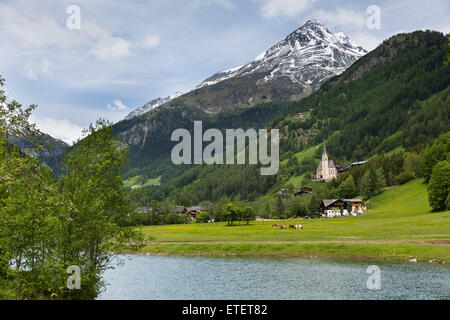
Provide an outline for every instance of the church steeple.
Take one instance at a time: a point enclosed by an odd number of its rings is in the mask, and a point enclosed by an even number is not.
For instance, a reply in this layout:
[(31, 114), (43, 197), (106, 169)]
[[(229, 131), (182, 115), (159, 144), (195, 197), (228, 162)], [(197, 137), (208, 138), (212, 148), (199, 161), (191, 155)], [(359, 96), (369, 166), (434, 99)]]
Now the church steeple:
[(328, 161), (328, 159), (326, 147), (326, 143), (324, 141), (324, 144), (322, 156), (322, 161)]

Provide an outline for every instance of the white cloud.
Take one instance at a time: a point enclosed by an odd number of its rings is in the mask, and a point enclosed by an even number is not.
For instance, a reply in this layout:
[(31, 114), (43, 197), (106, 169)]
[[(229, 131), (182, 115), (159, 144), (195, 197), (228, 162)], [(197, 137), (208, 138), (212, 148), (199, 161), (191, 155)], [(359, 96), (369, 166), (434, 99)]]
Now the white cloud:
[(114, 105), (115, 106), (111, 106), (109, 103), (107, 106), (107, 108), (114, 111), (118, 110), (123, 111), (128, 110), (128, 107), (122, 103), (122, 101), (115, 99), (113, 103)]
[(107, 36), (99, 39), (97, 41), (93, 46), (92, 49), (89, 53), (94, 56), (98, 60), (103, 60), (101, 61), (110, 60), (119, 60), (124, 57), (131, 55), (130, 48), (131, 44), (126, 40), (122, 38), (111, 36)]
[(323, 23), (330, 26), (336, 26), (354, 28), (364, 28), (366, 25), (366, 13), (343, 8), (337, 8), (336, 10), (332, 11), (318, 10), (313, 13), (314, 16)]
[(32, 11), (39, 9), (31, 7), (20, 10), (10, 5), (0, 5), (0, 27), (5, 33), (13, 38), (16, 43), (24, 49), (53, 49), (65, 50), (72, 49), (76, 51), (88, 52), (98, 60), (118, 60), (124, 57), (131, 55), (130, 49), (131, 45), (126, 39), (116, 36), (90, 21), (83, 20), (83, 25), (81, 30), (70, 30), (63, 24), (58, 22), (55, 17), (45, 12), (40, 12)]
[(28, 79), (31, 80), (38, 80), (38, 75), (39, 73), (49, 75), (53, 75), (52, 71), (51, 70), (53, 66), (52, 62), (46, 59), (44, 59), (40, 62), (33, 62), (29, 61), (24, 65), (22, 74)]
[(26, 49), (50, 46), (64, 48), (76, 44), (68, 29), (61, 27), (53, 17), (45, 13), (28, 15), (23, 11), (8, 5), (0, 5), (0, 19), (2, 28), (6, 34), (13, 36), (18, 44)]
[(450, 23), (449, 25), (445, 25), (438, 28), (436, 29), (439, 31), (444, 32), (442, 33), (446, 34), (450, 33)]
[(44, 133), (46, 133), (53, 137), (61, 140), (69, 144), (71, 144), (77, 140), (77, 139), (82, 137), (83, 128), (74, 123), (69, 120), (65, 119), (56, 119), (48, 117), (37, 117), (33, 115), (30, 119), (32, 123), (35, 123), (38, 129)]
[(23, 75), (28, 79), (33, 81), (38, 79), (37, 77), (37, 73), (34, 68), (31, 62), (30, 62), (26, 64), (23, 69)]
[(149, 35), (142, 41), (141, 46), (141, 47), (146, 48), (153, 48), (159, 46), (160, 42), (160, 37), (157, 35)]
[(381, 44), (384, 39), (381, 37), (374, 36), (374, 34), (369, 31), (362, 31), (360, 32), (352, 33), (350, 36), (352, 40), (353, 40), (358, 44), (364, 48), (369, 51), (371, 51), (376, 48), (379, 44)]
[(317, 0), (263, 0), (263, 5), (261, 9), (261, 13), (264, 18), (273, 18), (282, 17), (293, 18), (297, 16), (301, 13), (310, 8)]

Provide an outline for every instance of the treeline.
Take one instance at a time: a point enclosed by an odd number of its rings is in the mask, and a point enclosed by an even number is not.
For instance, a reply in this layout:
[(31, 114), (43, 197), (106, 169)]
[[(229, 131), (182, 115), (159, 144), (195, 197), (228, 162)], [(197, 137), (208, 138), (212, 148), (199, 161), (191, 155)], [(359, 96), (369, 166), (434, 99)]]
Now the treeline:
[[(8, 134), (17, 134), (25, 132), (31, 137), (39, 134), (28, 120), (35, 106), (25, 109), (17, 102), (7, 102), (4, 91), (0, 89), (0, 298), (11, 299), (94, 299), (103, 286), (102, 273), (107, 268), (113, 256), (110, 252), (122, 249), (135, 250), (143, 240), (140, 234), (130, 229), (121, 227), (118, 222), (122, 216), (128, 213), (130, 206), (125, 199), (120, 170), (125, 159), (125, 153), (113, 139), (109, 124), (101, 121), (89, 128), (89, 137), (85, 139), (77, 146), (76, 150), (65, 155), (65, 164), (67, 175), (61, 178), (56, 178), (48, 167), (40, 164), (37, 158), (30, 157), (6, 142)], [(67, 285), (69, 275), (67, 270), (80, 270), (81, 287), (76, 290)]]
[(236, 197), (247, 200), (254, 200), (258, 197), (266, 193), (274, 185), (277, 180), (277, 176), (262, 176), (260, 173), (260, 166), (256, 165), (205, 165), (195, 167), (187, 171), (177, 178), (166, 184), (159, 186), (150, 186), (130, 191), (130, 197), (137, 206), (148, 206), (154, 200), (160, 201), (167, 200), (181, 205), (190, 206), (206, 200), (213, 201), (217, 201), (224, 196), (231, 197)]

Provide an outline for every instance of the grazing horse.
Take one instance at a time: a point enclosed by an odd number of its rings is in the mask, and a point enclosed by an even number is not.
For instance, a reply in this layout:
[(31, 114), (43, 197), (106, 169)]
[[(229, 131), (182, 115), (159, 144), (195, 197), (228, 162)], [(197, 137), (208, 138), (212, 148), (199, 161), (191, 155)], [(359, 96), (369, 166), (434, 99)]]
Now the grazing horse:
[(293, 229), (296, 230), (297, 230), (297, 227), (293, 225), (289, 225), (289, 230)]
[(279, 225), (277, 224), (272, 224), (272, 227), (279, 227)]
[(280, 224), (280, 229), (282, 229), (287, 230), (286, 226), (283, 224), (281, 226)]
[(301, 225), (296, 225), (295, 228), (296, 226), (296, 230), (303, 230), (303, 226)]

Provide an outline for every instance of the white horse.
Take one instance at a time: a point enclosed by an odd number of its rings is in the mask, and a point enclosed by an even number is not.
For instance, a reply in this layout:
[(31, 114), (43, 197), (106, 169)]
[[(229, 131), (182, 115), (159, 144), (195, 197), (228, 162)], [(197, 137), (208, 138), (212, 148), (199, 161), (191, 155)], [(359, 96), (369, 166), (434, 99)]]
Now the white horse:
[(301, 225), (296, 225), (295, 228), (296, 226), (296, 230), (303, 230), (303, 226)]

